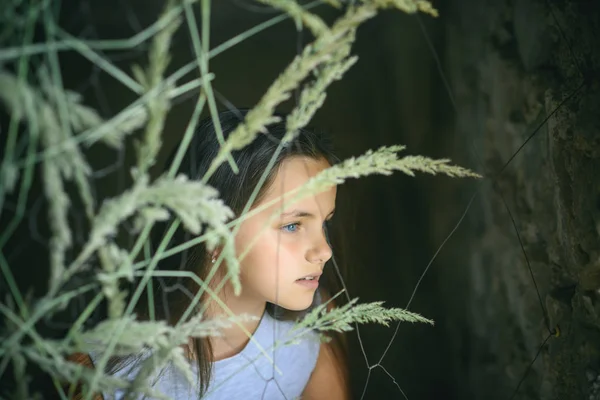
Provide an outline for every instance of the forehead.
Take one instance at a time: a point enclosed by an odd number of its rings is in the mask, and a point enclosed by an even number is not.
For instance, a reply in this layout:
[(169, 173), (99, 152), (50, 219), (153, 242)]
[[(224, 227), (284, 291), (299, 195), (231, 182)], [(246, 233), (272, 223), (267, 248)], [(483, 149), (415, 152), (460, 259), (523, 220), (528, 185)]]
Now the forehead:
[[(312, 178), (331, 165), (324, 159), (314, 159), (309, 157), (299, 156), (293, 156), (282, 161), (269, 187), (260, 203), (266, 203), (281, 196), (284, 200), (284, 209), (286, 200), (291, 197), (286, 194), (303, 185), (311, 178)], [(313, 196), (310, 196), (290, 206), (296, 208), (312, 208), (316, 207), (323, 212), (328, 212), (334, 208), (337, 189), (335, 186), (330, 189)], [(281, 202), (278, 201), (274, 206), (281, 209)]]

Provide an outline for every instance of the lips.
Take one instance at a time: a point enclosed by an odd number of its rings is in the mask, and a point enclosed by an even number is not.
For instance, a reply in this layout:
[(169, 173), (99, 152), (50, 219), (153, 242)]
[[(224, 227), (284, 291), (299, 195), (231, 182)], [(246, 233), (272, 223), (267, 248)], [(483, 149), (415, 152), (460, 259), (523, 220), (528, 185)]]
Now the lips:
[(322, 272), (318, 272), (312, 274), (306, 275), (296, 280), (297, 281), (306, 281), (310, 282), (311, 281), (318, 281), (320, 276), (322, 275)]
[(294, 282), (310, 290), (314, 290), (318, 288), (319, 284), (319, 278), (321, 274), (322, 273), (317, 273), (313, 274), (307, 275), (297, 280)]

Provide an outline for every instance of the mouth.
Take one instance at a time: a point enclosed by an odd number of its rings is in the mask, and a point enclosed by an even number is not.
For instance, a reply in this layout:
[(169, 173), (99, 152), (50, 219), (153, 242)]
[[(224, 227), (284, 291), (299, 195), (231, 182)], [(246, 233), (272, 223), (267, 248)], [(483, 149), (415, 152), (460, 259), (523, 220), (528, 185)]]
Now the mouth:
[(318, 282), (319, 278), (322, 274), (320, 271), (319, 273), (315, 273), (308, 275), (305, 276), (296, 280), (296, 282)]
[(315, 290), (319, 285), (319, 277), (320, 277), (322, 273), (318, 272), (319, 273), (314, 273), (303, 277), (298, 279), (294, 282), (309, 289), (310, 290)]

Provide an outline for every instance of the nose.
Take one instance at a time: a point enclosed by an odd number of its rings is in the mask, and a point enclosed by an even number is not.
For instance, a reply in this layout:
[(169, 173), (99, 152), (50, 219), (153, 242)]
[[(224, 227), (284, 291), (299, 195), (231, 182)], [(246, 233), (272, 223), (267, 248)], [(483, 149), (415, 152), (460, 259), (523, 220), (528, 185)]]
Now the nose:
[(314, 264), (323, 265), (332, 257), (332, 250), (323, 232), (317, 241), (314, 242), (314, 243), (307, 253), (306, 257), (307, 261)]

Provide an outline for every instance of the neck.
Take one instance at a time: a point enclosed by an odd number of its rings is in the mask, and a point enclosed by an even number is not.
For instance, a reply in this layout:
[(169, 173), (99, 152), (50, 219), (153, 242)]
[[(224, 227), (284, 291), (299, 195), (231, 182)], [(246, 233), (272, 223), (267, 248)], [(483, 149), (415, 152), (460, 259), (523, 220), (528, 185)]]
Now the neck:
[[(254, 320), (239, 321), (228, 328), (221, 329), (221, 336), (210, 338), (213, 352), (213, 361), (216, 361), (231, 357), (243, 350), (256, 330), (259, 324), (260, 320), (266, 309), (266, 301), (254, 298), (243, 293), (239, 296), (235, 296), (230, 290), (227, 295), (218, 294), (220, 298), (235, 315), (245, 314), (258, 317)], [(229, 318), (230, 314), (212, 300), (207, 310), (207, 318), (211, 319), (216, 317)]]

